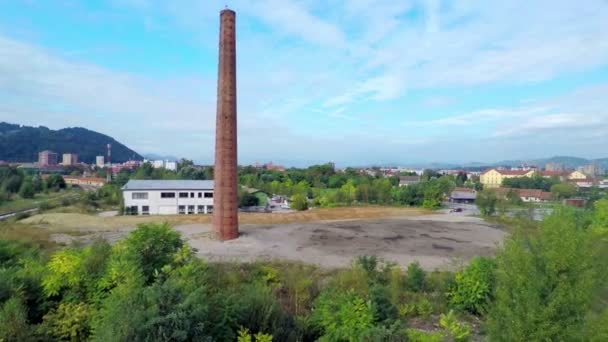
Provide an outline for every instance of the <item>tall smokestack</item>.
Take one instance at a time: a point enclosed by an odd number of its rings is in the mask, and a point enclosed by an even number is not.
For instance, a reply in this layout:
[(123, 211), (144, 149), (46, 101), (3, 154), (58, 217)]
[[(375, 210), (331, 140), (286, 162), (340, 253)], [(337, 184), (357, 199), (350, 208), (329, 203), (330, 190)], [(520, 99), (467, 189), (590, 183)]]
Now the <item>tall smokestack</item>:
[(221, 240), (228, 240), (237, 238), (239, 234), (238, 228), (237, 167), (237, 130), (236, 71), (235, 12), (226, 8), (220, 14), (219, 59), (218, 72), (216, 132), (214, 181), (214, 199), (213, 226), (216, 236)]

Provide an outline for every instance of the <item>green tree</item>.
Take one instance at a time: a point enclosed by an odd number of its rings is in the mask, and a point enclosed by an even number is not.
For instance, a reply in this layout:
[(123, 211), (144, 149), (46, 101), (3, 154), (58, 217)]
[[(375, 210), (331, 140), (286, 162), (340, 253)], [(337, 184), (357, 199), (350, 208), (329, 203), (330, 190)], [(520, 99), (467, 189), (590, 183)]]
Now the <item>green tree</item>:
[(256, 206), (259, 204), (259, 198), (253, 194), (250, 193), (246, 191), (243, 191), (239, 192), (239, 207), (242, 208)]
[(374, 312), (370, 303), (358, 296), (352, 291), (326, 291), (316, 300), (312, 318), (315, 323), (322, 329), (324, 334), (319, 341), (347, 341), (351, 342), (360, 341), (363, 334), (374, 326)]
[(12, 297), (2, 305), (0, 305), (0, 341), (13, 342), (27, 341), (31, 340), (31, 329), (27, 322), (27, 309), (22, 302), (20, 298), (16, 297)]
[(478, 208), (483, 216), (489, 216), (493, 215), (496, 211), (497, 199), (495, 191), (489, 189), (485, 189), (477, 193), (476, 203)]
[(57, 174), (50, 174), (46, 180), (46, 185), (47, 189), (57, 191), (66, 187), (66, 184), (64, 179), (61, 175)]
[(307, 210), (308, 208), (308, 202), (306, 197), (300, 194), (296, 194), (291, 197), (291, 202), (290, 206), (292, 209), (299, 210)]
[(572, 196), (576, 195), (577, 191), (576, 187), (574, 185), (567, 183), (559, 183), (551, 186), (550, 190), (554, 199), (559, 200), (572, 197)]
[(557, 208), (554, 213), (543, 221), (537, 234), (528, 234), (520, 230), (507, 239), (497, 258), (495, 302), (490, 312), (488, 326), (489, 336), (494, 341), (538, 341), (561, 340), (581, 340), (585, 333), (585, 325), (592, 304), (597, 301), (596, 294), (605, 284), (608, 258), (602, 257), (601, 252), (605, 247), (605, 242), (597, 238), (595, 230), (583, 229), (579, 226), (574, 209), (568, 208)]
[(28, 198), (30, 199), (34, 197), (34, 187), (31, 180), (25, 180), (21, 185), (20, 189), (19, 190), (19, 196), (23, 198)]

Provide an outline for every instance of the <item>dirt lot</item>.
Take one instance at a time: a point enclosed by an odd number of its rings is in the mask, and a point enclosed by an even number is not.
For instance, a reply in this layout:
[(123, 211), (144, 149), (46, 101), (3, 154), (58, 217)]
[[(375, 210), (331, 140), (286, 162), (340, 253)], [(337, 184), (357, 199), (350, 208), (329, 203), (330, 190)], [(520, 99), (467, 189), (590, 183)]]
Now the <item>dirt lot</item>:
[(53, 239), (66, 243), (76, 241), (85, 243), (100, 237), (113, 241), (120, 239), (138, 223), (154, 221), (168, 221), (199, 251), (200, 256), (211, 259), (246, 261), (277, 258), (311, 263), (326, 267), (348, 266), (357, 255), (375, 255), (388, 261), (392, 261), (404, 266), (416, 260), (426, 269), (452, 269), (475, 255), (491, 255), (497, 245), (504, 237), (505, 233), (497, 227), (486, 224), (481, 219), (457, 215), (435, 214), (415, 209), (365, 207), (367, 208), (349, 208), (327, 209), (285, 214), (241, 214), (240, 239), (224, 242), (212, 239), (210, 217), (179, 216), (162, 217), (104, 217), (75, 214), (44, 214), (31, 217), (26, 222), (54, 232)]

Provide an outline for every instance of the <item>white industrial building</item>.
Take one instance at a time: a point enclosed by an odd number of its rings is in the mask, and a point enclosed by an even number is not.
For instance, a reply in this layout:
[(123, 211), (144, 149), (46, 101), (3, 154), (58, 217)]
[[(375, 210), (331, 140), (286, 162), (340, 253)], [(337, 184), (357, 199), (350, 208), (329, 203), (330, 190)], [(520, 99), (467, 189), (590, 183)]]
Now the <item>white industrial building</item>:
[(214, 182), (209, 180), (129, 180), (126, 185), (122, 187), (122, 192), (124, 204), (125, 214), (132, 215), (167, 215), (182, 214), (186, 215), (201, 214), (209, 214), (213, 212), (213, 194)]

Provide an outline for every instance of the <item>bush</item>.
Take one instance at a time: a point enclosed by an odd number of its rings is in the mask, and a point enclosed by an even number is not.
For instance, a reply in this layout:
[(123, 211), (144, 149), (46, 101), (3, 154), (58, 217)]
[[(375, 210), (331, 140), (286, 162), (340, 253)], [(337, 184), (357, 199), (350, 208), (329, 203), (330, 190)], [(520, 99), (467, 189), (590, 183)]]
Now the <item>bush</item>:
[(606, 247), (601, 235), (596, 235), (595, 229), (583, 229), (577, 227), (575, 210), (570, 208), (557, 208), (541, 225), (540, 230), (532, 235), (519, 231), (506, 240), (504, 246), (497, 255), (496, 284), (496, 299), (489, 316), (488, 329), (490, 339), (498, 341), (585, 340), (585, 323), (590, 315), (591, 305), (599, 300), (596, 296), (606, 283), (606, 271), (608, 260), (602, 256)]
[(428, 332), (420, 330), (414, 329), (407, 329), (406, 333), (408, 338), (410, 342), (441, 342), (445, 340), (444, 335), (440, 332)]
[(449, 291), (447, 295), (451, 304), (458, 309), (468, 311), (475, 314), (479, 314), (484, 313), (490, 300), (491, 300), (494, 288), (494, 281), (495, 277), (494, 273), (496, 266), (495, 261), (491, 259), (482, 257), (475, 257), (466, 268), (455, 275), (454, 285)]
[(446, 332), (450, 339), (456, 342), (467, 342), (470, 338), (471, 332), (471, 328), (468, 324), (459, 322), (456, 317), (453, 311), (450, 310), (448, 314), (441, 314), (440, 319), (440, 325)]
[(123, 245), (127, 255), (133, 257), (141, 268), (143, 274), (147, 279), (151, 279), (155, 271), (159, 271), (164, 266), (170, 263), (173, 259), (173, 254), (179, 250), (184, 244), (179, 233), (173, 230), (168, 223), (158, 224), (149, 223), (151, 224), (142, 224), (138, 225), (136, 230), (129, 234)]
[(303, 210), (307, 210), (308, 208), (308, 203), (307, 199), (304, 195), (300, 194), (296, 194), (291, 197), (291, 202), (290, 207), (293, 209), (301, 211)]
[(344, 292), (327, 291), (322, 293), (315, 302), (312, 318), (318, 327), (322, 330), (323, 335), (319, 341), (359, 341), (368, 329), (372, 328), (374, 324), (374, 313), (370, 303), (367, 303), (352, 291)]
[(19, 297), (13, 297), (5, 302), (0, 308), (0, 341), (4, 341), (9, 342), (13, 341), (18, 342), (31, 340), (30, 328), (27, 322), (27, 315), (26, 308)]
[(42, 328), (46, 336), (52, 336), (59, 340), (85, 341), (89, 336), (91, 328), (90, 325), (94, 310), (92, 306), (84, 303), (60, 303), (58, 307), (44, 316), (44, 321)]
[(410, 290), (415, 291), (422, 291), (425, 286), (425, 272), (417, 261), (410, 264), (407, 269), (406, 280), (407, 286)]
[(34, 197), (34, 188), (32, 182), (28, 180), (27, 180), (22, 183), (20, 188), (19, 191), (19, 196), (25, 199), (30, 199)]

